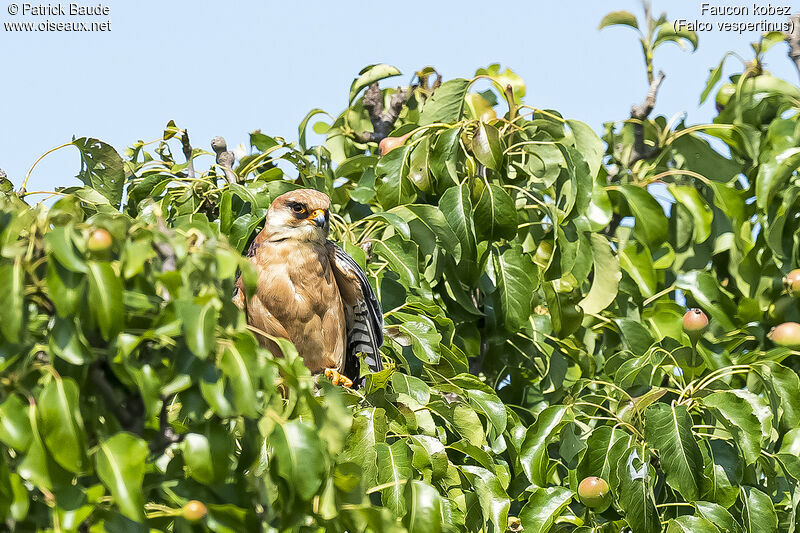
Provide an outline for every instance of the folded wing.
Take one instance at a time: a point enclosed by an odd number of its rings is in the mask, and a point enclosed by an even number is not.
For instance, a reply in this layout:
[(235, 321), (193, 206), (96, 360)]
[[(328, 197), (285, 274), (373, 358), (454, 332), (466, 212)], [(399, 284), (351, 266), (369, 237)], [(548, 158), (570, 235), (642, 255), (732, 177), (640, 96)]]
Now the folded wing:
[(364, 353), (366, 362), (371, 371), (376, 372), (383, 369), (380, 353), (380, 347), (383, 342), (383, 317), (381, 307), (362, 269), (351, 257), (333, 242), (328, 240), (327, 244), (344, 308), (346, 323), (347, 345), (345, 351), (345, 360), (344, 373), (356, 382), (359, 377), (359, 366), (358, 353)]

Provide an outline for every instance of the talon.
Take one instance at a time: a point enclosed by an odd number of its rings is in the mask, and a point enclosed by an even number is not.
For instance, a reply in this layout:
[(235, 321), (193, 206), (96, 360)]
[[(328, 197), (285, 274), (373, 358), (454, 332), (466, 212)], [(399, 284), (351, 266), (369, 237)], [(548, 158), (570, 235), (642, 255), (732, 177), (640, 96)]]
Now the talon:
[(333, 385), (340, 385), (348, 388), (352, 387), (353, 383), (351, 379), (332, 368), (327, 368), (329, 369), (325, 369), (324, 374), (326, 378), (330, 379)]

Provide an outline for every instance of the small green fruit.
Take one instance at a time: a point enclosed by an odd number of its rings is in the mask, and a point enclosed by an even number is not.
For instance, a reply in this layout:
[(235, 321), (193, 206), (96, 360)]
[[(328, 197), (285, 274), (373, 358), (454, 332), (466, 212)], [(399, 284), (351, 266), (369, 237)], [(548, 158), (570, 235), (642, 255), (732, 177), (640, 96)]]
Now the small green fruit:
[(582, 503), (587, 507), (595, 509), (605, 507), (610, 503), (610, 491), (608, 483), (602, 478), (594, 476), (590, 476), (583, 479), (579, 485), (578, 490), (578, 494)]
[(702, 310), (697, 308), (692, 308), (685, 313), (683, 319), (683, 328), (686, 333), (690, 335), (696, 335), (702, 332), (708, 325), (708, 318)]
[(800, 324), (793, 322), (785, 322), (775, 327), (768, 333), (767, 337), (777, 345), (793, 349), (800, 349)]
[(191, 500), (185, 504), (182, 510), (183, 517), (190, 522), (196, 523), (203, 519), (207, 513), (207, 507), (201, 502), (197, 500)]
[(783, 284), (787, 292), (796, 297), (800, 297), (800, 269), (795, 269), (788, 273), (783, 279)]
[(107, 230), (101, 228), (93, 230), (89, 237), (87, 244), (88, 250), (96, 253), (103, 252), (107, 252), (110, 248), (112, 244), (112, 238)]
[(720, 88), (716, 95), (715, 102), (716, 108), (718, 112), (722, 111), (728, 103), (731, 97), (735, 94), (736, 90), (736, 86), (731, 83), (724, 83)]

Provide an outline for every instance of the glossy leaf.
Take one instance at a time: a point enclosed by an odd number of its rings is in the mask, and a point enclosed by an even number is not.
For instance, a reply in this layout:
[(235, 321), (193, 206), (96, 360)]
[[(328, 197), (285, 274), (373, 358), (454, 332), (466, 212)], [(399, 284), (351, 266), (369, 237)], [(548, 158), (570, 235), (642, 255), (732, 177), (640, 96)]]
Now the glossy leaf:
[(619, 481), (619, 490), (618, 501), (627, 522), (633, 533), (656, 533), (661, 531), (659, 516), (655, 503), (653, 492), (653, 485), (654, 481), (646, 452), (643, 447), (637, 446), (628, 449), (621, 457), (617, 469), (617, 477)]
[(87, 263), (87, 274), (89, 282), (89, 297), (92, 304), (91, 308), (104, 338), (109, 340), (122, 330), (124, 326), (123, 287), (120, 279), (109, 263), (92, 261)]
[(685, 406), (668, 405), (659, 403), (653, 405), (646, 410), (645, 438), (650, 446), (658, 451), (660, 461), (667, 476), (667, 482), (684, 496), (689, 502), (699, 498), (703, 461), (700, 449), (692, 432), (692, 420)]
[(119, 508), (121, 513), (128, 518), (137, 522), (144, 522), (144, 497), (142, 491), (142, 484), (145, 472), (145, 459), (148, 453), (147, 444), (141, 439), (129, 433), (119, 433), (100, 443), (95, 456), (98, 477), (111, 493), (114, 502)]
[(79, 386), (72, 378), (65, 379), (54, 379), (41, 391), (40, 400), (41, 432), (45, 442), (53, 457), (63, 468), (75, 473), (80, 473), (86, 468), (86, 444), (84, 424), (79, 409)]
[(386, 64), (376, 64), (368, 66), (361, 70), (358, 77), (352, 83), (350, 89), (349, 101), (350, 105), (361, 90), (375, 82), (394, 76), (402, 74), (397, 68)]
[(616, 25), (626, 25), (638, 29), (638, 24), (635, 16), (631, 12), (619, 10), (621, 11), (617, 11), (611, 12), (604, 16), (599, 25), (599, 29), (609, 26)]
[(520, 512), (520, 520), (525, 531), (531, 531), (535, 533), (548, 533), (558, 517), (564, 512), (574, 495), (570, 490), (557, 486), (555, 487), (539, 488), (534, 491)]

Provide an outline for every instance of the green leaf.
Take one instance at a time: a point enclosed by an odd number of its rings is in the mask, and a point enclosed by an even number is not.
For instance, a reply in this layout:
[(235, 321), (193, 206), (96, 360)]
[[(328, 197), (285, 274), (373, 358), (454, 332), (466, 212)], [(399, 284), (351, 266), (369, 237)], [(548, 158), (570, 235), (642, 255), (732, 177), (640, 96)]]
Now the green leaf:
[(22, 338), (25, 283), (25, 273), (21, 257), (17, 257), (13, 263), (0, 262), (0, 302), (0, 332), (5, 339), (14, 343), (20, 342)]
[(547, 453), (547, 445), (550, 440), (556, 438), (560, 429), (567, 421), (567, 407), (562, 405), (554, 405), (544, 409), (539, 415), (534, 423), (527, 430), (519, 452), (519, 459), (522, 467), (528, 479), (537, 486), (545, 486), (545, 474), (549, 461)]
[(796, 372), (778, 363), (770, 361), (764, 361), (755, 369), (759, 374), (769, 385), (773, 394), (775, 403), (780, 405), (782, 409), (781, 418), (784, 427), (791, 428), (800, 426), (800, 378)]
[(209, 439), (204, 435), (196, 433), (189, 433), (184, 436), (184, 440), (180, 444), (182, 451), (188, 474), (193, 478), (201, 483), (208, 484), (214, 482), (214, 468)]
[(704, 242), (711, 235), (711, 226), (714, 216), (712, 210), (701, 196), (695, 187), (670, 184), (668, 188), (673, 197), (688, 210), (694, 221), (694, 238), (695, 242), (700, 243)]
[(447, 473), (449, 464), (446, 450), (443, 444), (438, 438), (426, 435), (412, 435), (409, 444), (413, 452), (412, 461), (412, 466), (418, 471), (423, 472), (434, 481), (442, 479)]
[(633, 533), (658, 533), (662, 531), (653, 493), (653, 475), (646, 450), (643, 446), (635, 446), (628, 449), (621, 457), (617, 469), (617, 478), (619, 482), (618, 502)]
[(634, 233), (638, 236), (643, 243), (654, 248), (659, 246), (668, 239), (668, 223), (662, 207), (645, 188), (632, 185), (622, 185), (609, 190), (617, 191), (622, 194), (635, 219)]
[(468, 398), (470, 403), (477, 409), (485, 415), (492, 425), (497, 435), (502, 434), (506, 429), (508, 420), (505, 405), (495, 394), (477, 389), (468, 390)]
[(218, 365), (229, 382), (233, 397), (234, 404), (238, 412), (249, 417), (256, 417), (258, 413), (258, 404), (256, 395), (259, 385), (256, 379), (257, 372), (255, 339), (251, 336), (240, 335), (232, 342), (224, 342)]
[(768, 495), (753, 487), (742, 487), (740, 495), (742, 502), (742, 507), (741, 520), (747, 533), (778, 533), (778, 518), (772, 501)]
[(611, 12), (604, 16), (599, 25), (598, 29), (602, 29), (609, 26), (616, 25), (624, 25), (629, 26), (635, 29), (638, 29), (638, 24), (636, 18), (632, 13), (622, 10)]
[(745, 399), (731, 391), (718, 391), (705, 396), (702, 400), (703, 405), (711, 409), (718, 421), (726, 427), (734, 438), (734, 442), (741, 451), (747, 465), (757, 462), (761, 452), (761, 425), (759, 420), (756, 416), (750, 403)]
[[(480, 419), (475, 409), (472, 407), (460, 402), (451, 403), (450, 409), (447, 413), (447, 418), (453, 425), (458, 433), (472, 446), (481, 446), (485, 444), (485, 431)], [(439, 414), (442, 414), (440, 410)]]
[(721, 505), (728, 509), (737, 499), (739, 492), (738, 486), (742, 478), (742, 468), (743, 464), (736, 449), (732, 445), (720, 440), (706, 440), (701, 447), (704, 458), (704, 472), (702, 485), (701, 498)]
[(424, 481), (411, 480), (406, 484), (405, 495), (407, 512), (403, 519), (403, 523), (409, 533), (441, 533), (443, 518), (441, 497), (436, 489)]
[(419, 115), (419, 125), (425, 125), (443, 122), (456, 122), (461, 118), (465, 105), (465, 98), (470, 82), (465, 79), (457, 78), (445, 82), (435, 90), (433, 95), (426, 101)]
[(431, 139), (430, 135), (422, 138), (420, 142), (416, 143), (412, 150), (409, 163), (408, 179), (418, 189), (426, 193), (431, 192), (433, 187), (432, 177), (430, 171), (430, 151), (429, 147)]
[(460, 469), (467, 474), (477, 495), (482, 512), (484, 524), (491, 523), (496, 531), (504, 531), (508, 524), (508, 512), (510, 508), (510, 500), (497, 476), (485, 468), (477, 466), (463, 465)]
[(24, 521), (28, 514), (30, 505), (28, 490), (19, 474), (10, 474), (10, 481), (13, 497), (10, 507), (10, 513), (12, 518), (18, 522)]
[(481, 164), (493, 170), (499, 171), (502, 166), (504, 157), (504, 145), (499, 130), (493, 126), (481, 121), (479, 122), (476, 130), (472, 138), (471, 147), (475, 156)]
[(702, 480), (703, 460), (701, 452), (692, 432), (692, 420), (685, 406), (668, 405), (660, 403), (650, 406), (646, 411), (645, 437), (649, 446), (658, 451), (659, 460), (667, 477), (667, 483), (682, 494), (687, 501), (693, 501), (698, 499), (700, 495), (700, 485)]
[(461, 260), (458, 265), (466, 264), (474, 269), (477, 259), (475, 231), (472, 214), (473, 210), (468, 187), (464, 184), (448, 188), (439, 199), (439, 209), (443, 214), (447, 222), (459, 241), (461, 252)]
[(37, 417), (37, 405), (31, 401), (25, 411), (28, 418), (28, 425), (31, 431), (31, 439), (27, 448), (27, 452), (17, 467), (17, 473), (24, 479), (36, 487), (51, 490), (57, 485), (65, 481), (64, 471), (53, 461), (52, 455), (47, 453), (39, 431)]
[(692, 271), (679, 273), (675, 282), (676, 287), (685, 291), (689, 291), (700, 306), (710, 314), (712, 319), (718, 322), (727, 330), (734, 329), (734, 324), (730, 318), (735, 315), (735, 307), (730, 298), (722, 291), (717, 278), (707, 272)]
[(199, 358), (205, 359), (210, 352), (215, 347), (216, 339), (216, 327), (219, 317), (219, 313), (214, 305), (219, 303), (213, 299), (201, 304), (188, 301), (180, 301), (176, 304), (178, 315), (181, 319), (186, 342), (190, 350)]
[(337, 166), (334, 175), (337, 178), (355, 176), (361, 176), (365, 169), (374, 167), (379, 160), (377, 156), (360, 154), (349, 158), (344, 161)]
[(574, 495), (571, 490), (558, 486), (535, 489), (520, 512), (519, 517), (525, 533), (547, 533), (553, 525), (555, 521), (564, 511)]
[(411, 146), (406, 145), (394, 149), (380, 159), (375, 169), (377, 197), (383, 208), (387, 210), (397, 206), (413, 202), (416, 198), (417, 194), (412, 183), (408, 178), (409, 166), (410, 162), (408, 156)]
[(430, 390), (427, 384), (420, 379), (410, 375), (399, 372), (394, 372), (391, 378), (392, 387), (395, 392), (404, 394), (412, 398), (421, 406), (427, 405), (430, 400)]
[(597, 314), (611, 304), (617, 296), (619, 283), (622, 278), (619, 261), (614, 254), (608, 241), (601, 235), (592, 233), (590, 237), (592, 249), (594, 269), (594, 278), (589, 292), (579, 303), (586, 314)]
[(401, 73), (397, 68), (387, 64), (375, 64), (366, 67), (359, 72), (359, 77), (353, 80), (350, 90), (349, 99), (349, 105), (351, 105), (361, 90), (375, 82), (391, 77), (401, 75)]
[(419, 274), (418, 251), (416, 243), (402, 239), (399, 235), (394, 235), (390, 238), (375, 242), (373, 248), (374, 253), (378, 255), (387, 261), (391, 270), (399, 275), (401, 283), (406, 286), (415, 287), (419, 287)]
[(361, 478), (365, 486), (369, 487), (377, 485), (378, 473), (378, 468), (376, 464), (377, 456), (376, 447), (377, 443), (385, 442), (388, 429), (388, 422), (385, 409), (372, 407), (360, 410), (354, 415), (351, 432), (347, 439), (344, 449), (336, 462), (353, 462), (360, 466)]
[(621, 248), (618, 256), (620, 265), (631, 277), (637, 285), (641, 294), (645, 297), (650, 297), (654, 295), (658, 288), (657, 278), (649, 248), (641, 244), (634, 241), (629, 241), (627, 245)]
[(372, 220), (377, 219), (382, 220), (397, 230), (402, 235), (404, 239), (409, 240), (411, 239), (410, 229), (407, 222), (400, 216), (393, 212), (376, 212), (364, 218), (363, 220)]
[(723, 67), (725, 61), (730, 54), (731, 53), (726, 53), (718, 65), (709, 71), (709, 77), (700, 97), (699, 103), (702, 104), (707, 98), (714, 86), (720, 81)]
[(40, 430), (46, 445), (56, 462), (66, 469), (74, 473), (81, 473), (87, 467), (85, 430), (79, 407), (79, 386), (72, 378), (54, 378), (44, 388), (39, 397), (41, 424)]
[(440, 357), (438, 349), (441, 340), (441, 336), (433, 325), (419, 317), (419, 319), (407, 319), (397, 325), (397, 328), (405, 339), (397, 339), (404, 345), (412, 347), (414, 355), (422, 361), (429, 364), (438, 364)]
[(493, 249), (494, 270), (496, 283), (495, 296), (498, 303), (498, 312), (502, 322), (508, 331), (515, 331), (527, 323), (531, 312), (531, 295), (538, 285), (538, 277), (530, 257), (523, 253), (520, 247), (516, 246), (505, 250), (502, 255), (497, 247)]
[[(298, 127), (298, 143), (301, 149), (304, 151), (307, 149), (307, 143), (306, 139), (307, 127), (308, 123), (313, 116), (320, 114), (327, 114), (323, 109), (315, 108), (308, 112), (300, 123)], [(351, 101), (352, 104), (352, 98)]]
[(448, 223), (443, 213), (435, 206), (420, 204), (410, 204), (403, 207), (410, 212), (436, 236), (436, 245), (451, 255), (457, 263), (461, 257), (461, 245), (456, 235)]
[(125, 172), (122, 159), (113, 147), (97, 139), (82, 137), (71, 142), (81, 151), (82, 166), (81, 171), (77, 177), (83, 181), (85, 185), (97, 191), (105, 197), (111, 205), (118, 208), (121, 202), (125, 178)]
[(692, 51), (696, 50), (698, 46), (698, 36), (694, 31), (688, 30), (683, 27), (676, 31), (673, 23), (665, 22), (656, 28), (657, 34), (653, 46), (654, 49), (664, 42), (674, 42), (679, 45), (682, 49), (686, 49), (684, 41), (688, 41), (692, 47)]
[(526, 87), (524, 82), (521, 77), (508, 68), (501, 72), (499, 64), (495, 63), (490, 65), (486, 68), (481, 68), (476, 70), (476, 76), (487, 76), (493, 80), (499, 86), (498, 88), (501, 92), (505, 91), (507, 86), (511, 85), (515, 104), (521, 104), (522, 99), (526, 93)]
[(474, 225), (476, 229), (478, 240), (497, 241), (504, 239), (511, 240), (517, 235), (517, 213), (514, 201), (510, 195), (501, 187), (493, 183), (485, 184), (481, 181), (477, 181), (473, 193), (473, 203), (475, 207), (475, 216)]
[(684, 515), (677, 518), (671, 519), (667, 526), (666, 533), (719, 533), (719, 529), (711, 522), (704, 518), (688, 515)]
[(96, 462), (97, 474), (101, 481), (110, 491), (114, 501), (123, 515), (139, 523), (145, 523), (144, 504), (144, 497), (142, 491), (148, 447), (145, 441), (129, 433), (118, 433), (108, 439), (100, 442), (96, 455)]
[(86, 289), (84, 283), (85, 276), (71, 271), (63, 267), (52, 255), (48, 257), (48, 265), (46, 279), (48, 294), (55, 306), (58, 316), (68, 318), (72, 318), (78, 311)]
[(713, 502), (698, 501), (694, 504), (700, 515), (712, 523), (723, 533), (741, 533), (742, 529), (727, 509)]
[(7, 399), (0, 404), (0, 441), (6, 445), (20, 452), (25, 452), (30, 445), (33, 437), (30, 422), (28, 416), (28, 407), (17, 395), (10, 395)]
[(123, 286), (120, 278), (108, 262), (89, 261), (87, 273), (89, 281), (89, 300), (91, 304), (90, 308), (100, 328), (103, 337), (107, 340), (111, 340), (123, 329), (125, 321), (123, 302)]
[(299, 420), (292, 420), (284, 424), (276, 424), (268, 442), (274, 451), (273, 460), (277, 462), (277, 472), (303, 500), (309, 500), (321, 486), (323, 475), (327, 471), (327, 466), (321, 442), (316, 431), (306, 424)]
[(605, 151), (604, 145), (601, 139), (590, 126), (580, 121), (569, 119), (565, 122), (572, 132), (575, 144), (575, 148), (579, 151), (588, 165), (592, 177), (598, 176), (597, 175), (602, 163), (602, 158)]
[(775, 194), (785, 183), (796, 169), (800, 168), (800, 148), (794, 147), (786, 149), (779, 153), (771, 155), (768, 159), (759, 166), (758, 173), (756, 177), (755, 184), (756, 203), (759, 209), (764, 210), (770, 205)]
[(578, 479), (583, 479), (590, 476), (596, 476), (608, 480), (612, 480), (612, 474), (616, 475), (616, 468), (622, 453), (626, 451), (632, 443), (632, 437), (619, 427), (600, 426), (593, 431), (586, 442), (587, 446), (585, 453), (576, 470)]
[(619, 328), (624, 347), (637, 355), (644, 355), (649, 349), (653, 342), (653, 338), (650, 334), (649, 330), (637, 321), (627, 318), (613, 319)]
[(375, 450), (377, 458), (377, 480), (380, 485), (393, 484), (381, 491), (381, 504), (388, 508), (397, 516), (403, 516), (406, 511), (406, 501), (403, 495), (406, 482), (414, 477), (411, 462), (411, 451), (404, 440), (398, 440), (389, 445), (384, 442), (375, 443)]
[(87, 267), (85, 261), (76, 254), (72, 240), (70, 227), (56, 226), (49, 231), (45, 236), (45, 240), (48, 250), (63, 267), (73, 272), (82, 273), (87, 271)]

